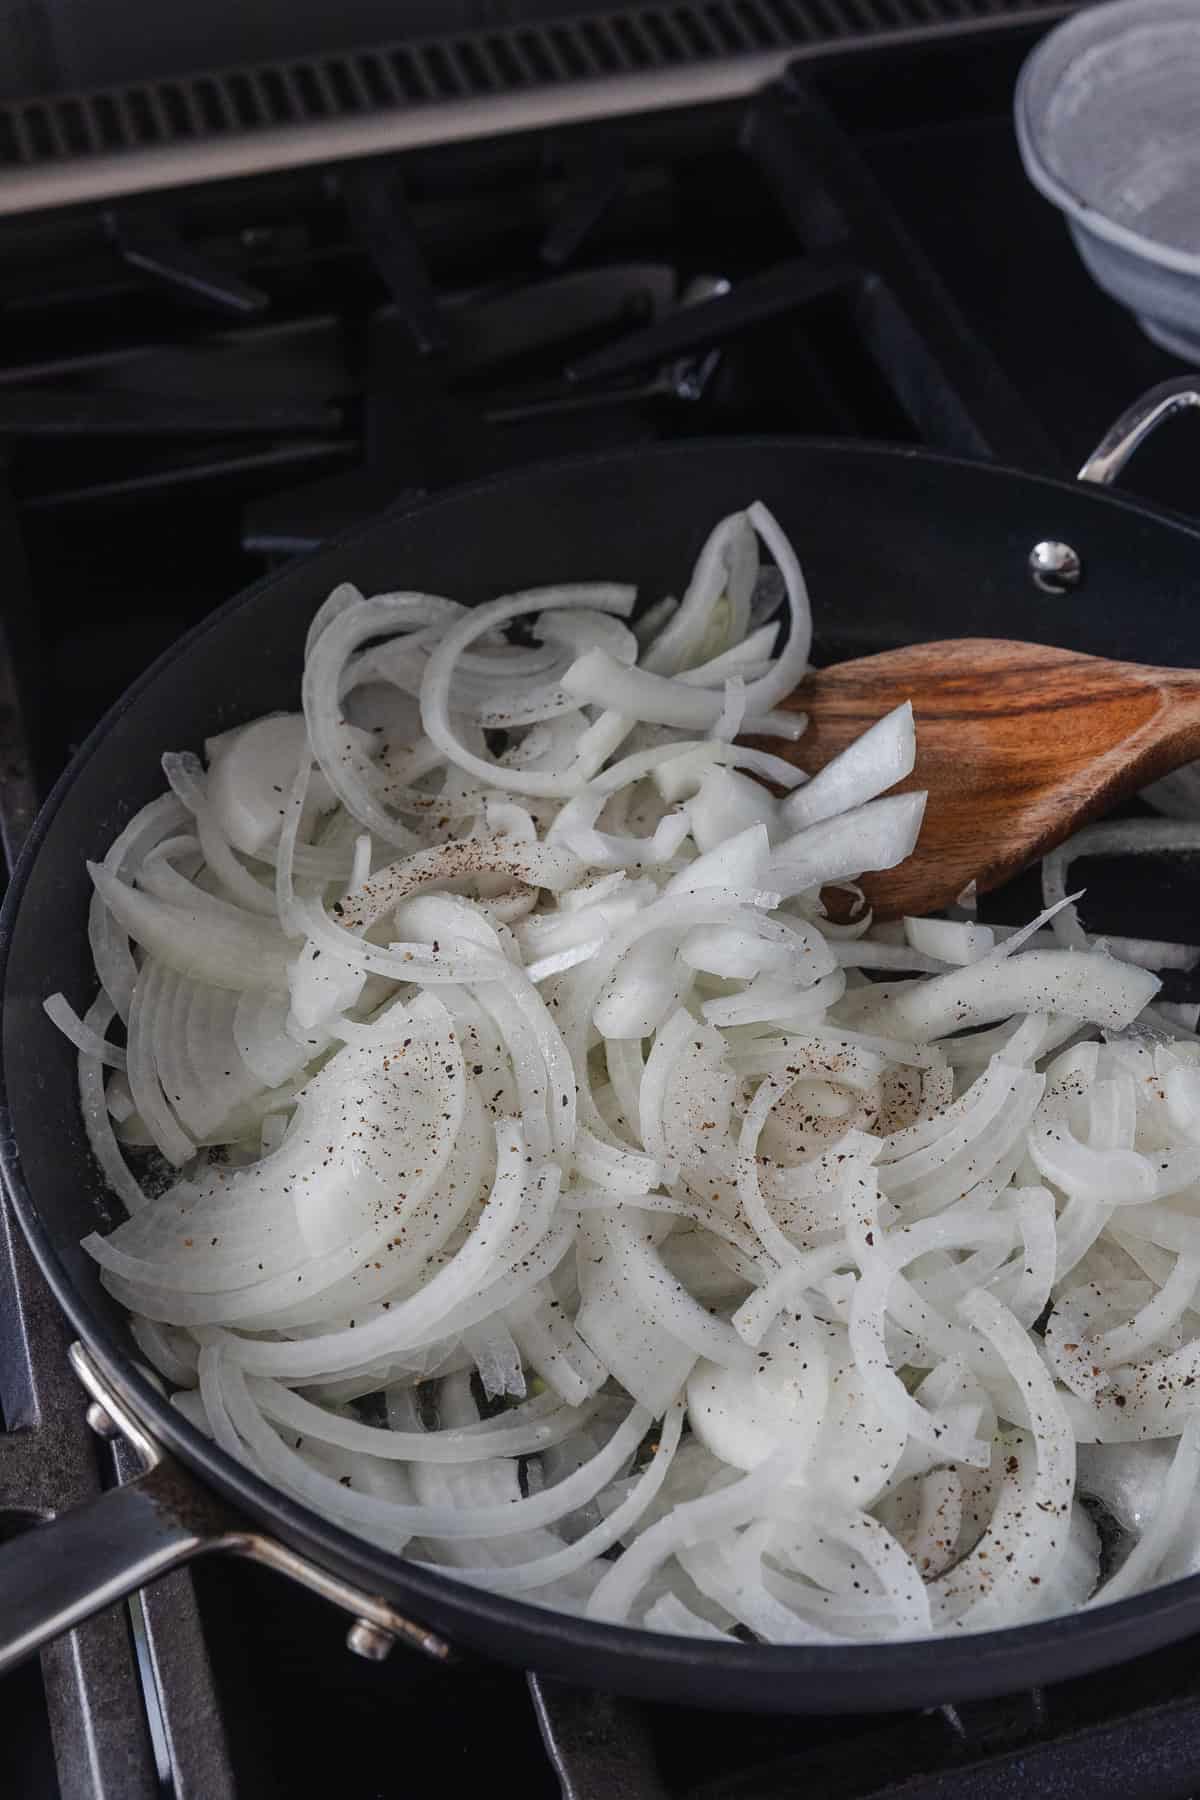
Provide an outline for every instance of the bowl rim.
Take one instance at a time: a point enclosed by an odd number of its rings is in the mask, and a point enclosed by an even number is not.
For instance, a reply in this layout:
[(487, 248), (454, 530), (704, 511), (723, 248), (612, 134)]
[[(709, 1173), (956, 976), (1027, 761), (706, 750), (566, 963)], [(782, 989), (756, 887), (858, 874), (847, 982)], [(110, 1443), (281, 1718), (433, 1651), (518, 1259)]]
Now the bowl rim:
[(1021, 68), (1014, 95), (1014, 120), (1021, 161), (1032, 184), (1064, 213), (1071, 224), (1129, 254), (1173, 273), (1200, 275), (1200, 250), (1188, 251), (1164, 244), (1111, 218), (1052, 171), (1042, 152), (1041, 112), (1035, 110), (1031, 93), (1047, 62), (1070, 49), (1075, 39), (1082, 39), (1088, 48), (1153, 24), (1169, 22), (1194, 26), (1200, 39), (1200, 10), (1188, 0), (1110, 0), (1110, 4), (1078, 10), (1039, 41)]

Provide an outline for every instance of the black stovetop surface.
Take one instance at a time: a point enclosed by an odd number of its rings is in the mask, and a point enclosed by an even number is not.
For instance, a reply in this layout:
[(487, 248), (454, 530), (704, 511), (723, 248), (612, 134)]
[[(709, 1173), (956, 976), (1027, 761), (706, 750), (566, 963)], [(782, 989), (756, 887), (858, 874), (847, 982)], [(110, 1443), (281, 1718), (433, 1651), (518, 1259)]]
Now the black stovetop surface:
[[(1138, 392), (1179, 370), (1083, 273), (1059, 219), (1024, 182), (1010, 126), (1011, 86), (1032, 35), (1023, 30), (907, 51), (882, 49), (807, 69), (802, 132), (777, 149), (802, 187), (827, 155), (825, 107), (893, 209), (884, 273), (925, 329), (922, 253), (959, 310), (968, 362), (987, 371), (980, 417), (943, 412), (926, 391), (897, 393), (853, 339), (857, 307), (830, 293), (783, 311), (688, 370), (700, 399), (616, 396), (581, 413), (548, 405), (516, 425), (504, 421), (530, 390), (554, 397), (563, 355), (518, 357), (425, 398), (456, 441), (457, 462), (431, 466), (427, 441), (360, 386), (409, 364), (421, 321), (441, 321), (455, 344), (481, 290), (603, 264), (669, 266), (679, 281), (723, 276), (733, 290), (821, 245), (819, 206), (801, 243), (796, 220), (811, 200), (765, 178), (744, 108), (582, 132), (496, 151), (427, 152), (372, 185), (353, 194), (333, 175), (182, 195), (170, 208), (229, 275), (270, 295), (272, 307), (250, 321), (182, 300), (170, 269), (155, 285), (133, 279), (121, 246), (161, 239), (162, 212), (28, 222), (0, 228), (0, 438), (30, 570), (27, 595), (7, 608), (42, 790), (92, 723), (151, 658), (188, 624), (257, 576), (295, 540), (368, 508), (380, 484), (409, 493), (471, 468), (664, 434), (777, 430), (921, 439), (1067, 475)], [(221, 1559), (197, 1568), (194, 1578), (239, 1792), (260, 1800), (336, 1793), (348, 1800), (415, 1791), (486, 1795), (501, 1780), (532, 1800), (558, 1792), (521, 1674), (472, 1664), (441, 1671), (402, 1651), (375, 1667), (345, 1652), (344, 1621), (271, 1575)], [(774, 1795), (1186, 1795), (1200, 1779), (1200, 1681), (1186, 1648), (1035, 1696), (928, 1715), (785, 1721), (656, 1709), (649, 1723), (666, 1793), (716, 1800)], [(272, 435), (209, 441), (32, 433), (13, 410), (14, 371), (55, 365), (52, 392), (88, 394), (140, 387), (194, 396), (198, 354), (216, 371), (212, 392), (229, 395), (253, 368), (269, 401), (304, 399), (314, 418)], [(56, 1791), (36, 1670), (0, 1682), (0, 1755), (6, 1792), (37, 1800)], [(1200, 512), (1187, 420), (1167, 428), (1131, 469), (1127, 487), (1183, 511)], [(385, 252), (372, 266), (331, 217), (369, 220), (382, 192), (390, 195)], [(249, 329), (268, 333), (229, 384), (216, 349)], [(375, 473), (356, 489), (346, 479), (362, 463), (364, 435)], [(614, 340), (599, 326), (571, 348), (575, 356)], [(634, 327), (654, 311), (635, 278)], [(431, 309), (428, 277), (455, 305)], [(616, 1790), (580, 1781), (580, 1800)], [(304, 477), (322, 485), (295, 499)]]

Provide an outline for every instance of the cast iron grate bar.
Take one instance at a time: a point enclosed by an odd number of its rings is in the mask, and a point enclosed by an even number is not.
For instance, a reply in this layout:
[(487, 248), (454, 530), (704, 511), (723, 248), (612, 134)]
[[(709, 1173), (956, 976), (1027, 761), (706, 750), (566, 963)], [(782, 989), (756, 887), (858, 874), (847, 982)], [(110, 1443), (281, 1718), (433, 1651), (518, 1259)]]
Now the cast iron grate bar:
[[(533, 1708), (564, 1800), (666, 1800), (777, 1800), (777, 1796), (811, 1794), (832, 1800), (1003, 1800), (1029, 1794), (1053, 1794), (1067, 1800), (1187, 1799), (1200, 1781), (1200, 1751), (1195, 1730), (1195, 1696), (1163, 1689), (1161, 1654), (1137, 1663), (1131, 1714), (1113, 1721), (1089, 1677), (1046, 1695), (1040, 1690), (897, 1719), (884, 1715), (838, 1721), (806, 1720), (747, 1721), (744, 1737), (776, 1753), (740, 1758), (729, 1772), (696, 1779), (673, 1765), (671, 1733), (663, 1728), (667, 1711), (529, 1676)], [(1131, 1768), (1130, 1743), (1138, 1748)]]
[[(180, 1571), (135, 1598), (136, 1616), (121, 1605), (110, 1607), (41, 1652), (42, 1689), (58, 1791), (63, 1800), (163, 1800), (233, 1800), (234, 1785), (190, 1576)], [(102, 1488), (100, 1448), (87, 1423), (86, 1399), (69, 1366), (67, 1327), (4, 1200), (0, 1199), (0, 1520), (36, 1532), (36, 1521), (97, 1496)], [(33, 761), (25, 731), (17, 667), (0, 618), (0, 830), (5, 868), (10, 870), (32, 823), (38, 800)], [(4, 610), (17, 623), (30, 602), (24, 550), (5, 476), (0, 479), (0, 563), (9, 578)], [(154, 1682), (160, 1749), (153, 1741), (130, 1623), (134, 1615)]]
[(787, 261), (745, 278), (729, 291), (672, 314), (606, 348), (578, 359), (567, 368), (567, 378), (576, 383), (609, 379), (635, 373), (644, 368), (705, 350), (821, 297), (856, 289), (864, 275), (849, 256), (833, 251)]
[[(171, 1768), (160, 1769), (153, 1750), (126, 1609), (110, 1608), (42, 1652), (42, 1676), (59, 1791), (65, 1800), (161, 1800), (165, 1775), (175, 1800), (232, 1800), (234, 1789), (189, 1576), (169, 1576), (142, 1597), (144, 1635), (153, 1665), (161, 1672), (160, 1711)], [(95, 1496), (101, 1489), (96, 1441), (85, 1420), (86, 1400), (67, 1363), (67, 1328), (5, 1203), (0, 1203), (0, 1376), (7, 1431), (0, 1431), (0, 1515), (45, 1516)]]
[(794, 76), (758, 98), (747, 111), (742, 140), (776, 194), (813, 264), (857, 263), (865, 273), (852, 296), (855, 333), (877, 365), (923, 443), (955, 454), (995, 458), (1020, 467), (1061, 472), (1061, 453), (961, 313), (942, 282), (881, 193), (861, 157), (820, 100)]
[(237, 317), (249, 317), (267, 311), (268, 295), (230, 272), (217, 267), (184, 242), (171, 222), (141, 206), (134, 210), (115, 212), (109, 216), (109, 228), (123, 260), (134, 269), (204, 305)]
[(1008, 26), (1061, 16), (1088, 0), (693, 0), (684, 4), (608, 8), (557, 21), (454, 34), (71, 94), (23, 99), (0, 105), (0, 213), (286, 166), (592, 117), (743, 95), (782, 70), (789, 59), (891, 40)]
[(484, 472), (502, 460), (489, 422), (450, 389), (452, 366), (446, 324), (415, 231), (398, 173), (378, 166), (355, 172), (341, 184), (349, 224), (389, 294), (390, 306), (376, 310), (363, 324), (365, 362), (362, 465), (250, 505), (245, 522), (246, 541), (267, 555), (289, 554), (334, 536), (397, 501), (402, 493), (416, 493)]
[(343, 196), (354, 233), (362, 243), (408, 327), (416, 347), (423, 356), (446, 351), (446, 328), (430, 275), (416, 240), (413, 224), (399, 175), (376, 170), (352, 174), (342, 182)]
[(586, 150), (579, 167), (572, 172), (562, 206), (546, 231), (540, 250), (541, 260), (551, 268), (561, 267), (571, 259), (609, 208), (620, 196), (626, 184), (627, 174), (620, 144), (604, 139)]
[[(22, 695), (20, 673), (29, 661), (27, 637), (33, 612), (33, 599), (23, 538), (10, 484), (7, 453), (0, 451), (0, 565), (5, 571), (5, 591), (0, 613), (0, 847), (4, 875), (11, 871), (35, 817), (38, 804), (35, 768)], [(12, 1424), (12, 1412), (2, 1384), (6, 1341), (0, 1327), (0, 1429), (6, 1416)], [(0, 1502), (2, 1491), (4, 1439), (0, 1435)], [(23, 1399), (26, 1408), (34, 1406), (34, 1396), (27, 1391)], [(19, 646), (14, 633), (23, 634)]]

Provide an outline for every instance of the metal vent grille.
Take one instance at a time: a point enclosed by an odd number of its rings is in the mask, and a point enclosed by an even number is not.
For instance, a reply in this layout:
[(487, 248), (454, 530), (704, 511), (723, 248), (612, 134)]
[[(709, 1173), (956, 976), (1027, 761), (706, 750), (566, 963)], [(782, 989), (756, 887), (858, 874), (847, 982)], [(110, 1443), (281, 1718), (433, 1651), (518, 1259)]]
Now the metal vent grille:
[(691, 0), (687, 3), (609, 9), (557, 22), (501, 28), (162, 80), (0, 106), (0, 213), (312, 161), (588, 117), (730, 97), (768, 79), (792, 58), (861, 42), (959, 32), (1059, 16), (1087, 0)]

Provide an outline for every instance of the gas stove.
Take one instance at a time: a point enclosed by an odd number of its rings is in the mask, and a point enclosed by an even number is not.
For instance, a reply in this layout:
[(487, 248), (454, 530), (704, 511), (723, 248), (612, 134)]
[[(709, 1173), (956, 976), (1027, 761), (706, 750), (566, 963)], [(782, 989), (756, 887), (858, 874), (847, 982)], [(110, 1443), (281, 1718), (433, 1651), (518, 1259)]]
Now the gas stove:
[[(158, 652), (210, 609), (267, 569), (387, 507), (488, 470), (594, 448), (684, 436), (779, 432), (908, 441), (1066, 476), (1133, 396), (1180, 369), (1089, 282), (1056, 217), (1023, 181), (1009, 118), (1016, 69), (1059, 5), (1017, 0), (725, 0), (586, 17), (283, 64), (0, 106), (0, 829), (11, 858), (45, 789), (106, 707)], [(489, 1790), (499, 1769), (532, 1800), (761, 1800), (802, 1791), (828, 1796), (1186, 1795), (1200, 1788), (1200, 1684), (1183, 1649), (1062, 1687), (925, 1715), (746, 1719), (636, 1706), (470, 1662), (446, 1670), (402, 1650), (380, 1665), (351, 1656), (334, 1613), (266, 1572), (221, 1559), (164, 1582), (0, 1683), (0, 1732), (8, 1793), (99, 1800), (385, 1794), (411, 1786), (413, 1756), (450, 1796)], [(119, 1478), (66, 1369), (66, 1335), (22, 1243), (0, 1234), (0, 1516), (12, 1531)], [(1200, 512), (1173, 444), (1185, 420), (1139, 456), (1128, 485), (1179, 511)]]

